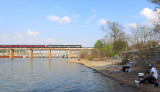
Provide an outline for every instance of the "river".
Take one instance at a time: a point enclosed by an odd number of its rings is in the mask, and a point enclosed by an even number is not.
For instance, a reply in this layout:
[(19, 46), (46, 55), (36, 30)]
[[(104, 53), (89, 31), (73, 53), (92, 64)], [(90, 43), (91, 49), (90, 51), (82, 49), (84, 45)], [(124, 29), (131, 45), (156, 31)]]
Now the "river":
[(0, 92), (128, 92), (126, 91), (132, 92), (131, 88), (125, 85), (119, 85), (119, 83), (95, 71), (80, 64), (67, 62), (67, 59), (55, 59), (53, 58), (50, 60), (46, 58), (35, 58), (32, 60), (27, 59), (29, 58), (18, 58), (13, 60), (0, 58)]

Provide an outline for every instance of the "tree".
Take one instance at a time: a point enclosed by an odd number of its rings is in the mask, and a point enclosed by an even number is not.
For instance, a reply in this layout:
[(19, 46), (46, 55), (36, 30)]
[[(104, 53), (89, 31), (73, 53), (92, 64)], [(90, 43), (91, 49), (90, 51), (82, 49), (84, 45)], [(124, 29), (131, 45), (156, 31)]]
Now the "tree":
[(148, 0), (148, 1), (158, 5), (160, 5), (160, 0)]
[(126, 49), (127, 49), (128, 44), (126, 43), (128, 42), (124, 41), (118, 40), (120, 41), (115, 41), (113, 44), (113, 50), (117, 53), (118, 53)]
[(96, 57), (100, 60), (104, 60), (105, 58), (114, 56), (115, 54), (115, 52), (113, 50), (113, 45), (110, 43), (108, 43), (106, 44), (103, 39), (102, 40), (98, 40), (95, 44), (94, 46), (94, 50), (92, 54), (95, 56), (93, 57)]
[(157, 33), (159, 37), (158, 38), (159, 40), (160, 36), (160, 0), (146, 0), (148, 1), (157, 5), (158, 5), (155, 10), (156, 16), (156, 17), (153, 21), (152, 19), (153, 24), (152, 22), (153, 26), (153, 31), (154, 31), (156, 35)]
[(157, 38), (156, 35), (155, 35), (153, 30), (151, 30), (153, 29), (145, 25), (141, 25), (137, 24), (136, 27), (134, 27), (130, 28), (130, 30), (132, 33), (134, 39), (133, 40), (134, 45), (133, 43), (132, 46), (133, 47), (137, 48), (135, 49), (140, 49), (144, 47), (148, 42), (148, 40), (155, 40)]
[(113, 40), (114, 42), (120, 40), (118, 39), (123, 39), (125, 34), (123, 31), (124, 27), (119, 24), (120, 23), (112, 22), (107, 22), (106, 25), (106, 27), (104, 26), (101, 27), (101, 30), (105, 32), (106, 32), (106, 36), (108, 36), (109, 35), (112, 39), (113, 37)]
[(99, 49), (103, 48), (104, 46), (104, 45), (101, 40), (99, 40), (95, 43), (94, 48)]
[(157, 41), (153, 40), (149, 40), (147, 44), (146, 43), (146, 48), (152, 48), (153, 46), (153, 48), (159, 45), (159, 43)]

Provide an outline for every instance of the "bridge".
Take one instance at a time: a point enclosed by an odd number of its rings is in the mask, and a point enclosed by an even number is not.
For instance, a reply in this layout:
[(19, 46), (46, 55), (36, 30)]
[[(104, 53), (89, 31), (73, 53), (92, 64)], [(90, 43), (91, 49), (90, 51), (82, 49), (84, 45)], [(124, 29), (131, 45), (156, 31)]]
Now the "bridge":
[[(42, 45), (44, 46), (40, 45), (42, 46), (38, 45), (41, 47), (35, 46), (29, 47), (20, 45), (12, 46), (7, 46), (9, 45), (1, 46), (0, 44), (0, 50), (9, 50), (9, 55), (7, 54), (8, 55), (10, 59), (12, 59), (17, 58), (13, 55), (15, 55), (14, 51), (19, 50), (25, 50), (26, 52), (26, 49), (29, 53), (28, 54), (29, 59), (33, 59), (35, 54), (36, 56), (34, 57), (38, 56), (36, 57), (40, 57), (40, 53), (35, 53), (34, 55), (34, 51), (38, 51), (36, 50), (41, 51), (41, 50), (45, 51), (48, 51), (48, 56), (47, 58), (51, 59), (53, 56), (52, 50), (53, 51), (60, 51), (58, 52), (62, 51), (65, 51), (64, 56), (65, 57), (69, 59), (71, 58), (70, 54), (72, 54), (69, 52), (74, 51), (88, 50), (92, 50), (94, 48), (89, 47), (83, 48), (79, 45), (80, 46), (76, 45), (77, 46), (73, 45), (67, 45), (67, 48), (66, 45), (53, 45), (53, 48), (50, 44), (50, 46), (46, 46)], [(27, 53), (24, 54), (23, 52), (23, 56), (26, 55), (27, 57)], [(59, 58), (60, 57), (60, 53), (58, 53)], [(56, 53), (53, 54), (55, 54), (54, 56), (56, 57)], [(41, 54), (42, 56), (43, 58), (43, 54)], [(45, 56), (46, 57), (46, 53)], [(20, 56), (20, 53), (19, 54)]]

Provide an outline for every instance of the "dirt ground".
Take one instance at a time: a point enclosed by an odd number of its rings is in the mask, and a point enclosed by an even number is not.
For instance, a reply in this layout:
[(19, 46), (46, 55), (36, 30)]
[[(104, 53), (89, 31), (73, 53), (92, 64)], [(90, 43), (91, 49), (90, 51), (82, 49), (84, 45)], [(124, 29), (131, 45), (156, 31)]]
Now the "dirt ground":
[[(153, 85), (149, 84), (148, 85), (146, 84), (139, 85), (138, 88), (135, 84), (135, 80), (138, 79), (139, 79), (138, 74), (140, 72), (138, 68), (135, 63), (132, 63), (132, 65), (131, 72), (122, 72), (122, 69), (121, 69), (123, 65), (120, 65), (119, 62), (115, 61), (96, 61), (82, 60), (78, 61), (77, 59), (73, 59), (68, 62), (79, 63), (85, 65), (85, 66), (96, 70), (108, 77), (117, 81), (120, 82), (120, 85), (128, 85), (133, 88), (134, 91), (135, 89), (135, 92), (160, 92), (160, 87), (153, 87)], [(148, 74), (145, 74), (145, 76), (148, 76)]]

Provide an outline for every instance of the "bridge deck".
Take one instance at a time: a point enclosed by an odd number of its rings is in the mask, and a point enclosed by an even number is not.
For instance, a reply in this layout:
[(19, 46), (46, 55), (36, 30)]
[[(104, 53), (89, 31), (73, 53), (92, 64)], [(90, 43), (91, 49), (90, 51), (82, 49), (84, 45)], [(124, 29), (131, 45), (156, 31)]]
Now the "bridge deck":
[(90, 50), (94, 48), (0, 48), (0, 50), (11, 50), (9, 49), (18, 50), (31, 50), (29, 49), (36, 50), (83, 50), (87, 49)]

